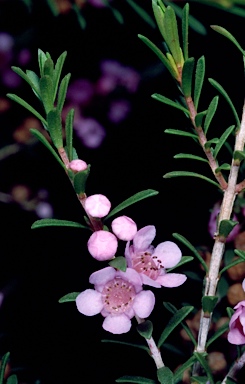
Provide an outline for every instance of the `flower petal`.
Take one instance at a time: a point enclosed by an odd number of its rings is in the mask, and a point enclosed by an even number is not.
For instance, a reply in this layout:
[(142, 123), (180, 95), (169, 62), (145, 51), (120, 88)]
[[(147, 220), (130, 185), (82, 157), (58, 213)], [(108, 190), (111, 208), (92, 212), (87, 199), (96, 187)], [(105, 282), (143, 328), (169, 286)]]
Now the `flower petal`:
[(100, 313), (103, 307), (103, 303), (102, 301), (101, 294), (96, 291), (92, 289), (87, 289), (79, 294), (76, 299), (76, 305), (79, 312), (87, 316), (92, 316), (97, 314)]
[(130, 242), (128, 241), (125, 248), (125, 259), (126, 257), (127, 265), (128, 267), (132, 267), (131, 254), (131, 249), (132, 249), (131, 247), (133, 246), (130, 246)]
[(147, 290), (149, 291), (141, 291), (135, 298), (133, 304), (133, 308), (136, 314), (137, 315), (141, 318), (147, 318), (151, 313), (154, 307), (155, 303), (155, 297), (151, 290)]
[(141, 251), (145, 251), (149, 247), (156, 235), (156, 231), (155, 226), (150, 225), (142, 228), (138, 231), (134, 237), (133, 242), (134, 247), (136, 252)]
[(168, 288), (177, 287), (181, 285), (185, 282), (187, 278), (186, 276), (182, 274), (172, 273), (166, 273), (165, 275), (161, 275), (155, 280), (163, 286)]
[(163, 264), (164, 268), (169, 268), (173, 267), (178, 264), (181, 259), (182, 254), (180, 249), (174, 242), (168, 241), (164, 241), (166, 242), (161, 243), (156, 247), (152, 256), (157, 256), (162, 262), (162, 266)]
[(228, 341), (232, 344), (238, 345), (245, 344), (245, 336), (236, 328), (233, 329), (228, 332), (228, 333), (227, 337)]
[(99, 285), (103, 285), (114, 278), (116, 274), (116, 272), (114, 268), (110, 267), (107, 267), (97, 271), (90, 275), (89, 282), (92, 284)]
[(121, 271), (120, 270), (116, 272), (116, 275), (122, 277), (120, 278), (125, 279), (128, 281), (133, 284), (136, 289), (136, 293), (137, 292), (140, 290), (142, 290), (142, 281), (139, 273), (135, 270), (131, 268), (127, 268), (125, 272)]
[(102, 325), (102, 326), (105, 330), (114, 334), (120, 334), (125, 333), (129, 331), (131, 327), (131, 320), (124, 314), (120, 314), (122, 315), (110, 315), (106, 317)]
[(154, 280), (150, 278), (146, 275), (142, 273), (141, 276), (142, 281), (144, 285), (148, 285), (156, 288), (161, 288), (161, 284), (156, 281), (158, 280)]

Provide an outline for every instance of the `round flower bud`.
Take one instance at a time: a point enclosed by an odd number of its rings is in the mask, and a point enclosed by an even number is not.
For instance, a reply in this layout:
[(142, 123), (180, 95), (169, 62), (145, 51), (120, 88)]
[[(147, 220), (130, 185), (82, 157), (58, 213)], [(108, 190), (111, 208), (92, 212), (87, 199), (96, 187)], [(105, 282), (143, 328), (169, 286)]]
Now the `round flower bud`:
[(95, 231), (90, 237), (87, 244), (89, 253), (91, 254), (91, 256), (100, 261), (108, 260), (112, 259), (115, 255), (117, 248), (118, 244), (116, 236), (110, 232), (102, 230), (98, 230), (100, 231)]
[(130, 218), (126, 216), (121, 216), (113, 220), (111, 226), (112, 226), (112, 230), (117, 237), (121, 240), (128, 241), (132, 240), (137, 232), (137, 226), (135, 222)]
[(87, 169), (87, 163), (85, 161), (78, 159), (74, 160), (73, 160), (69, 163), (69, 167), (74, 173), (79, 172)]
[(101, 218), (105, 216), (109, 213), (111, 206), (111, 204), (107, 197), (103, 195), (99, 194), (95, 194), (90, 196), (86, 198), (85, 203), (85, 209), (87, 213), (93, 217)]

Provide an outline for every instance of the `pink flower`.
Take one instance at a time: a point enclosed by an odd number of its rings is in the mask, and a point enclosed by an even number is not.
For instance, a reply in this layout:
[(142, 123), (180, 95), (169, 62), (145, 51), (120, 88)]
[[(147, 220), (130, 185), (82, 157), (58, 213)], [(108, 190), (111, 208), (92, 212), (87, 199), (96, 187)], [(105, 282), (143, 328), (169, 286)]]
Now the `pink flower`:
[(186, 280), (186, 276), (182, 274), (172, 273), (166, 273), (166, 268), (170, 268), (176, 266), (181, 259), (181, 251), (175, 243), (167, 241), (160, 243), (155, 249), (151, 244), (156, 234), (155, 226), (150, 225), (145, 227), (144, 227), (137, 232), (133, 239), (133, 245), (131, 245), (129, 241), (126, 246), (125, 253), (128, 265), (128, 267), (135, 269), (140, 275), (144, 284), (159, 288), (162, 286), (167, 287), (176, 287), (182, 285)]
[(115, 100), (110, 103), (108, 114), (108, 118), (111, 122), (116, 124), (122, 122), (128, 115), (131, 110), (131, 105), (129, 101), (124, 99), (120, 99), (122, 100)]
[[(229, 342), (232, 344), (238, 345), (245, 344), (245, 300), (244, 300), (240, 302), (233, 308), (237, 311), (233, 314), (230, 320), (229, 327), (230, 329), (227, 337)], [(245, 280), (244, 278), (242, 285), (244, 292), (245, 290)]]
[(108, 260), (112, 259), (114, 257), (117, 250), (118, 242), (116, 236), (110, 232), (103, 230), (98, 230), (100, 231), (95, 231), (90, 237), (87, 244), (89, 253), (96, 259), (101, 261)]
[(136, 315), (141, 318), (147, 318), (154, 308), (155, 300), (154, 294), (150, 291), (142, 291), (142, 282), (138, 273), (131, 268), (127, 268), (126, 272), (118, 271), (111, 267), (107, 267), (94, 273), (90, 277), (89, 282), (94, 285), (94, 289), (88, 289), (79, 294), (76, 299), (76, 303), (78, 311), (87, 316), (92, 316), (100, 313), (105, 317), (102, 326), (105, 330), (114, 334), (120, 334), (128, 332), (131, 327), (131, 318)]
[[(208, 229), (209, 233), (212, 237), (214, 237), (218, 230), (217, 225), (218, 217), (220, 210), (220, 203), (216, 203), (213, 208), (211, 213), (208, 225)], [(238, 223), (232, 230), (225, 241), (229, 242), (233, 241), (240, 231), (240, 226)], [(238, 221), (236, 216), (234, 213), (232, 220), (234, 221)]]
[(87, 169), (87, 163), (85, 161), (78, 159), (74, 159), (76, 160), (72, 160), (69, 164), (69, 168), (74, 172), (79, 172), (84, 170)]
[(112, 225), (111, 223), (113, 233), (117, 236), (120, 240), (129, 241), (133, 239), (137, 231), (137, 226), (135, 222), (130, 218), (126, 216), (120, 216), (112, 221)]
[(85, 209), (87, 213), (93, 217), (101, 218), (106, 216), (109, 212), (111, 207), (111, 204), (107, 197), (101, 194), (96, 194), (88, 197), (85, 201)]
[(91, 148), (95, 148), (99, 147), (102, 143), (106, 135), (104, 127), (100, 125), (98, 121), (90, 117), (85, 118), (81, 117), (79, 118), (81, 119), (75, 119), (74, 124), (74, 131), (75, 129), (77, 135), (81, 140), (86, 147)]

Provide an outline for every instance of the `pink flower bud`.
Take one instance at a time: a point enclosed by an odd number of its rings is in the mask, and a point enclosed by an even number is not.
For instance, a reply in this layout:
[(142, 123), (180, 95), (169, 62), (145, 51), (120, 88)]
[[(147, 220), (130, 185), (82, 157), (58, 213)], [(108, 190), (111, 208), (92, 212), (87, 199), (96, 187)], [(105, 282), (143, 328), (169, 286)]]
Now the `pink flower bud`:
[(87, 163), (82, 160), (78, 159), (74, 160), (72, 160), (69, 164), (69, 168), (74, 172), (79, 172), (84, 170), (87, 169)]
[(132, 240), (137, 232), (137, 226), (135, 222), (130, 218), (126, 216), (121, 216), (113, 220), (111, 225), (114, 233), (120, 240), (128, 241)]
[(107, 197), (103, 195), (99, 194), (95, 194), (88, 197), (85, 201), (85, 209), (87, 213), (93, 217), (101, 218), (105, 216), (109, 213), (111, 206), (111, 204)]
[(102, 230), (101, 230), (94, 232), (90, 237), (87, 244), (89, 253), (91, 254), (91, 256), (100, 261), (108, 260), (112, 259), (115, 255), (117, 248), (118, 244), (116, 236), (110, 232)]

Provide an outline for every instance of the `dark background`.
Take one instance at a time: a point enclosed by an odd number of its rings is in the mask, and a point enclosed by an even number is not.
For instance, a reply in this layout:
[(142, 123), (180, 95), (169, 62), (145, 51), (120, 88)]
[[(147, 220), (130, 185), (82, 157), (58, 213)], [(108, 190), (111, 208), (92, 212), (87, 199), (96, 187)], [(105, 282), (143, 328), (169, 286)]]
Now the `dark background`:
[[(122, 212), (135, 220), (139, 228), (151, 224), (156, 226), (157, 234), (154, 245), (166, 240), (173, 240), (172, 232), (180, 233), (197, 246), (213, 244), (207, 230), (210, 209), (221, 196), (214, 186), (198, 179), (163, 179), (164, 174), (173, 170), (192, 170), (212, 177), (208, 167), (193, 162), (173, 159), (174, 154), (181, 152), (201, 154), (201, 150), (190, 139), (164, 134), (164, 128), (188, 129), (190, 123), (182, 113), (152, 99), (150, 94), (159, 93), (173, 99), (178, 96), (177, 88), (167, 72), (163, 68), (159, 71), (158, 62), (154, 55), (136, 36), (139, 32), (157, 43), (161, 42), (160, 33), (149, 26), (123, 1), (115, 2), (125, 18), (123, 26), (119, 24), (108, 9), (87, 8), (84, 15), (87, 21), (86, 29), (82, 30), (74, 13), (54, 17), (45, 1), (33, 1), (33, 9), (29, 13), (22, 1), (0, 1), (0, 29), (18, 37), (25, 38), (32, 53), (30, 69), (37, 70), (37, 48), (48, 51), (55, 60), (65, 50), (69, 51), (63, 74), (71, 71), (73, 79), (80, 77), (95, 78), (97, 74), (99, 61), (103, 58), (111, 58), (133, 67), (143, 75), (139, 90), (132, 98), (132, 111), (129, 117), (117, 127), (107, 126), (107, 135), (101, 147), (95, 150), (86, 148), (77, 140), (75, 145), (80, 157), (92, 165), (90, 177), (87, 186), (87, 194), (101, 193), (106, 195), (114, 206), (138, 191), (150, 188), (159, 191), (159, 195), (138, 203)], [(0, 283), (2, 288), (10, 283), (11, 289), (0, 311), (1, 336), (0, 353), (11, 352), (11, 365), (23, 382), (34, 383), (39, 379), (42, 384), (59, 384), (82, 383), (96, 384), (113, 383), (118, 377), (127, 374), (156, 378), (154, 363), (145, 352), (121, 345), (101, 343), (101, 339), (118, 340), (145, 344), (137, 333), (134, 326), (127, 335), (115, 336), (105, 332), (101, 327), (102, 319), (100, 315), (89, 318), (80, 314), (73, 303), (59, 304), (57, 299), (70, 292), (79, 292), (89, 287), (88, 278), (91, 273), (102, 266), (89, 256), (86, 247), (88, 233), (75, 229), (53, 228), (31, 231), (30, 226), (37, 219), (34, 214), (22, 210), (18, 205), (1, 203), (1, 246)], [(197, 59), (204, 54), (206, 58), (206, 79), (212, 77), (222, 84), (229, 94), (241, 115), (244, 92), (243, 68), (241, 55), (230, 42), (210, 29), (209, 24), (221, 25), (231, 31), (244, 47), (244, 19), (206, 6), (192, 3), (189, 11), (207, 27), (207, 36), (202, 36), (191, 30), (190, 35), (190, 54)], [(0, 183), (2, 191), (7, 191), (15, 183), (28, 183), (33, 189), (42, 187), (48, 190), (56, 218), (83, 222), (83, 213), (68, 180), (60, 167), (41, 144), (1, 162)], [(171, 301), (178, 309), (183, 302), (199, 306), (202, 283), (189, 279), (182, 288), (154, 290), (158, 302), (151, 316), (154, 326), (154, 336), (158, 338), (170, 316), (162, 305), (162, 301)], [(14, 104), (10, 112), (1, 116), (1, 147), (8, 143), (9, 135), (28, 113)], [(210, 138), (220, 135), (233, 121), (232, 113), (221, 98), (218, 111), (213, 123)], [(217, 93), (206, 80), (199, 110), (206, 109), (212, 98)], [(177, 361), (186, 358), (174, 354), (171, 350), (163, 349), (163, 361), (174, 370)], [(30, 90), (24, 84), (17, 93), (31, 103), (34, 98)], [(179, 346), (187, 354), (191, 351), (190, 347), (181, 342)], [(142, 6), (151, 13), (150, 1), (143, 1)], [(190, 252), (182, 246), (184, 256)], [(185, 268), (199, 268), (194, 260), (192, 267)], [(177, 332), (172, 341), (179, 340)], [(10, 90), (2, 88), (2, 95)], [(123, 252), (123, 243), (118, 250)]]

